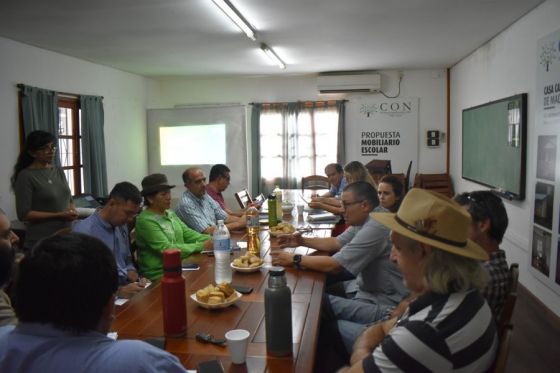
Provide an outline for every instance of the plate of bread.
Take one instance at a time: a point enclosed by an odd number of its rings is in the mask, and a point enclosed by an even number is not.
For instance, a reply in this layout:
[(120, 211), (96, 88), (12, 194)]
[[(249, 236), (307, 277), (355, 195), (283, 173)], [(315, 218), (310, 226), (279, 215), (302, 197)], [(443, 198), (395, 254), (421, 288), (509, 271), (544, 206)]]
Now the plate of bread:
[(259, 270), (263, 265), (264, 261), (259, 257), (253, 254), (248, 253), (233, 260), (233, 261), (230, 265), (233, 269), (239, 272), (254, 272)]
[(279, 235), (287, 234), (291, 234), (295, 232), (296, 230), (294, 226), (292, 224), (284, 222), (281, 222), (275, 226), (270, 228), (270, 232), (271, 236), (275, 237)]
[(242, 294), (233, 289), (230, 284), (222, 283), (215, 286), (210, 284), (203, 288), (198, 290), (196, 293), (191, 294), (191, 299), (197, 303), (200, 306), (207, 309), (218, 309), (225, 308), (235, 303), (242, 295)]

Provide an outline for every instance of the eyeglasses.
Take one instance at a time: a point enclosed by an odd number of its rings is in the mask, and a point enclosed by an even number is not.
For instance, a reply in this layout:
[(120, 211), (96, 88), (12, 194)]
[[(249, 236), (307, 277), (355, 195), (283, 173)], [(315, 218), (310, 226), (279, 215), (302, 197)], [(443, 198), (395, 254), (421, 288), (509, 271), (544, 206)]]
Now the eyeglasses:
[(57, 150), (57, 146), (56, 146), (53, 144), (48, 144), (39, 148), (38, 151), (44, 152), (53, 151), (53, 152)]
[(350, 206), (363, 202), (365, 200), (359, 200), (357, 201), (351, 202), (347, 202), (341, 201), (342, 204), (342, 208), (345, 209), (349, 207)]

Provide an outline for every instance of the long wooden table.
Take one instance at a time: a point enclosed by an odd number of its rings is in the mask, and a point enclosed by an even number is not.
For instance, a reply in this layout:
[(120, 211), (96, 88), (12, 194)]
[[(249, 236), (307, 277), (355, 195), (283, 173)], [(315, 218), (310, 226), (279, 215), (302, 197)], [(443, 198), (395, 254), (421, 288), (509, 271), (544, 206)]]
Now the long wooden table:
[[(311, 372), (313, 368), (318, 331), (321, 304), (325, 281), (325, 274), (286, 267), (287, 282), (292, 292), (293, 357), (279, 358), (268, 356), (266, 352), (264, 313), (264, 292), (267, 286), (270, 258), (268, 254), (271, 248), (277, 248), (277, 238), (271, 238), (268, 231), (261, 231), (261, 257), (265, 258), (265, 266), (256, 272), (250, 273), (233, 272), (233, 284), (250, 286), (254, 289), (251, 294), (243, 295), (239, 301), (226, 309), (210, 310), (199, 307), (189, 296), (197, 290), (214, 281), (214, 258), (201, 254), (190, 256), (189, 262), (200, 264), (200, 270), (183, 272), (186, 285), (187, 307), (187, 335), (182, 338), (167, 338), (165, 349), (178, 357), (187, 369), (196, 369), (198, 362), (219, 359), (227, 372)], [(154, 284), (117, 309), (113, 328), (118, 334), (119, 339), (146, 339), (163, 336), (162, 305), (160, 284)], [(246, 365), (236, 365), (231, 363), (228, 348), (200, 342), (195, 339), (196, 333), (208, 333), (217, 338), (223, 338), (225, 333), (229, 330), (238, 328), (245, 329), (251, 333), (248, 348)], [(304, 234), (322, 237), (329, 236), (332, 226), (327, 224)], [(303, 254), (311, 254), (314, 250), (302, 247), (283, 250), (294, 251)], [(232, 233), (232, 239), (244, 240), (244, 234)], [(231, 259), (241, 254), (237, 252)]]

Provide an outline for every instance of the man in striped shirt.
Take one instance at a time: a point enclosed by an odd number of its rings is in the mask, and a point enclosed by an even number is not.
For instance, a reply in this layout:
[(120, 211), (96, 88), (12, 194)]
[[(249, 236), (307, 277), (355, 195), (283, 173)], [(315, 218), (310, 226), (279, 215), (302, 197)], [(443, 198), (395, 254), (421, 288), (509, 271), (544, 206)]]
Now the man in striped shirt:
[(485, 285), (486, 277), (480, 262), (488, 259), (486, 252), (479, 246), (467, 238), (471, 220), (470, 215), (457, 204), (443, 195), (420, 189), (413, 189), (407, 194), (397, 214), (373, 213), (372, 217), (392, 230), (391, 236), (393, 244), (391, 257), (399, 266), (406, 286), (413, 292), (421, 294), (408, 308), (400, 319), (392, 319), (368, 328), (355, 343), (348, 372), (387, 372), (391, 371), (422, 372), (482, 372), (488, 370), (494, 359), (498, 342), (490, 308), (479, 291)]

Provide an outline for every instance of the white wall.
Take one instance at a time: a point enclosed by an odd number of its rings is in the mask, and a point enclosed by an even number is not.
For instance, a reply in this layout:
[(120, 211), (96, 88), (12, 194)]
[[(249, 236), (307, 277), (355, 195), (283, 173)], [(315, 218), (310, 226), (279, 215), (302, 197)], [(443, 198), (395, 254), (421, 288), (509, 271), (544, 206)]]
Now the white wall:
[(520, 202), (505, 202), (510, 222), (502, 247), (506, 250), (508, 261), (520, 263), (520, 282), (558, 315), (560, 315), (560, 297), (530, 274), (527, 270), (530, 254), (531, 217), (532, 213), (535, 177), (535, 160), (536, 148), (534, 132), (535, 127), (534, 116), (537, 62), (536, 49), (538, 39), (560, 28), (560, 0), (549, 0), (528, 14), (452, 68), (451, 73), (451, 152), (450, 159), (451, 173), (457, 192), (485, 189), (479, 185), (461, 179), (461, 114), (463, 109), (501, 98), (524, 92), (528, 92), (528, 119), (527, 200)]
[(132, 182), (139, 186), (142, 178), (147, 172), (146, 120), (145, 107), (146, 85), (147, 79), (136, 75), (33, 47), (6, 39), (0, 38), (0, 126), (1, 130), (0, 141), (0, 176), (3, 181), (0, 185), (0, 205), (11, 218), (15, 218), (14, 194), (10, 192), (9, 181), (15, 161), (19, 152), (19, 136), (18, 131), (19, 121), (16, 84), (21, 83), (51, 90), (79, 94), (98, 95), (104, 97), (105, 131), (108, 183), (109, 189), (117, 182), (125, 180)]
[[(344, 98), (350, 100), (359, 96), (349, 95), (320, 95), (316, 88), (316, 77), (312, 75), (299, 76), (277, 77), (211, 78), (168, 78), (150, 82), (148, 93), (148, 108), (169, 108), (176, 105), (191, 104), (225, 103), (278, 102), (305, 100), (340, 99)], [(444, 70), (406, 70), (404, 75), (401, 87), (401, 97), (419, 97), (419, 127), (420, 141), (419, 170), (425, 173), (440, 173), (446, 171), (445, 154), (445, 143), (434, 149), (428, 149), (425, 145), (425, 133), (427, 129), (435, 129), (445, 131), (446, 109), (446, 79)], [(382, 71), (382, 88), (389, 95), (397, 94), (398, 71)], [(346, 132), (360, 131), (347, 122)], [(250, 120), (250, 110), (247, 116)]]

